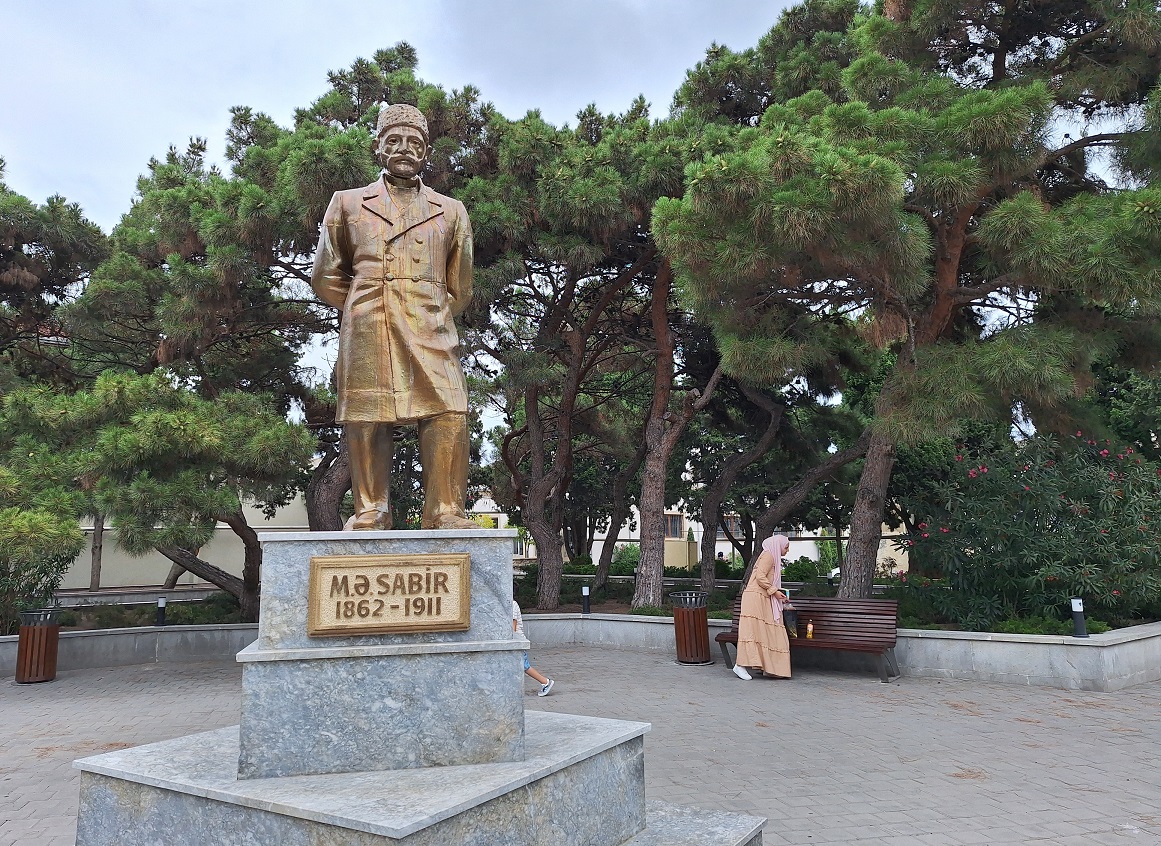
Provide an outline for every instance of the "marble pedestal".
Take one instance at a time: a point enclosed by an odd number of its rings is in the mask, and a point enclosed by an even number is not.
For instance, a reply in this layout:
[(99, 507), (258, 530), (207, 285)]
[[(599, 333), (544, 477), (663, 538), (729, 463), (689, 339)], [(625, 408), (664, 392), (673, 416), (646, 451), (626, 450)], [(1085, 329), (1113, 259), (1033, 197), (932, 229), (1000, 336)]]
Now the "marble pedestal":
[[(237, 656), (243, 664), (242, 725), (88, 758), (74, 764), (82, 771), (77, 846), (339, 846), (759, 846), (764, 820), (748, 816), (676, 808), (644, 801), (644, 739), (648, 724), (539, 712), (524, 713), (521, 653), (529, 644), (511, 629), (511, 530), (274, 534), (261, 535), (265, 554), (258, 640)], [(311, 556), (466, 553), (470, 554), (470, 626), (467, 630), (324, 637), (307, 635), (307, 587)]]
[[(511, 557), (513, 530), (483, 530), (278, 533), (263, 534), (264, 567), (258, 640), (237, 656), (244, 666), (239, 768), (240, 777), (249, 778), (518, 761), (523, 758), (524, 728), (521, 654), (528, 642), (511, 631)], [(471, 555), (470, 629), (462, 631), (311, 637), (307, 633), (307, 590), (311, 556), (465, 553)]]

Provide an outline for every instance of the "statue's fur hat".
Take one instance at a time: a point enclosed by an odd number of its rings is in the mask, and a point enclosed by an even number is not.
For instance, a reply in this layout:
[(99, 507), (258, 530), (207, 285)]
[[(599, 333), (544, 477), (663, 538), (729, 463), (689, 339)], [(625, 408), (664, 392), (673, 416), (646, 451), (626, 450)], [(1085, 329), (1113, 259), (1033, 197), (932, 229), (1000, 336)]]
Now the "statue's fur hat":
[(430, 140), (429, 131), (427, 122), (423, 114), (413, 106), (405, 104), (389, 104), (383, 103), (380, 108), (377, 121), (377, 135), (381, 135), (387, 128), (403, 125), (412, 127), (422, 132), (425, 140)]

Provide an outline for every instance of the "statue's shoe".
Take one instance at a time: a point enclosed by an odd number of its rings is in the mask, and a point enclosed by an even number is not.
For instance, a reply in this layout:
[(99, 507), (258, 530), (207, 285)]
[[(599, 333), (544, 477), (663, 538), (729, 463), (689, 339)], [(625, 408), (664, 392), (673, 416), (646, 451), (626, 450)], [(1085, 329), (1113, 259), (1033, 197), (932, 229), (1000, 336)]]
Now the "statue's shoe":
[(482, 527), (475, 522), (465, 517), (454, 514), (442, 514), (437, 517), (433, 526), (427, 527), (437, 529), (478, 529)]
[(349, 518), (344, 525), (344, 530), (348, 531), (355, 530), (388, 530), (392, 528), (392, 519), (389, 512), (377, 510), (372, 510), (360, 513)]

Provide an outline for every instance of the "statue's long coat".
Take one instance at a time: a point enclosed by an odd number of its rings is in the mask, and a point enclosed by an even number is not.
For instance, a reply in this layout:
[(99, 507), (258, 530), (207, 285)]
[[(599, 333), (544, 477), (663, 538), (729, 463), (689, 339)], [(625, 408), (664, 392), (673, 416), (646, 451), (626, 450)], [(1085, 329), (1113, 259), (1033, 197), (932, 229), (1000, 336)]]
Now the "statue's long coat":
[(335, 192), (324, 218), (310, 283), (321, 300), (342, 310), (336, 375), (338, 395), (337, 423), (410, 422), (448, 412), (467, 412), (467, 389), (460, 359), (459, 339), (453, 320), (470, 302), (472, 281), (472, 239), (469, 219), (463, 204), (421, 185), (417, 196), (406, 209), (395, 206), (382, 178), (367, 187)]

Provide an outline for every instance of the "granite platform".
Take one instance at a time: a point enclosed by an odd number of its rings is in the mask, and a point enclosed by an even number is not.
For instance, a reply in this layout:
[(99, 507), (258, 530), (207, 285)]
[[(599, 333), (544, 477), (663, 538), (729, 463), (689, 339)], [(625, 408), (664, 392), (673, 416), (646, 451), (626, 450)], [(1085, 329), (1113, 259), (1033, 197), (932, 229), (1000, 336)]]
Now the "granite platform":
[(644, 828), (643, 739), (647, 724), (543, 713), (529, 713), (526, 760), (510, 763), (246, 780), (237, 778), (238, 729), (228, 728), (77, 761), (83, 775), (78, 846), (140, 846), (162, 842), (190, 846), (263, 843), (296, 844), (330, 843), (432, 845), (443, 844), (620, 844)]
[(238, 755), (238, 729), (234, 727), (82, 759), (75, 764), (82, 772), (81, 809), (76, 846), (144, 846), (161, 842), (178, 846), (313, 846), (320, 843), (342, 843), (357, 846), (438, 846), (451, 843), (475, 846), (733, 846), (760, 844), (762, 820), (740, 815), (679, 809), (657, 804), (645, 810), (643, 737), (649, 724), (531, 711), (527, 716), (526, 760), (520, 762), (411, 770), (239, 780), (233, 767)]

